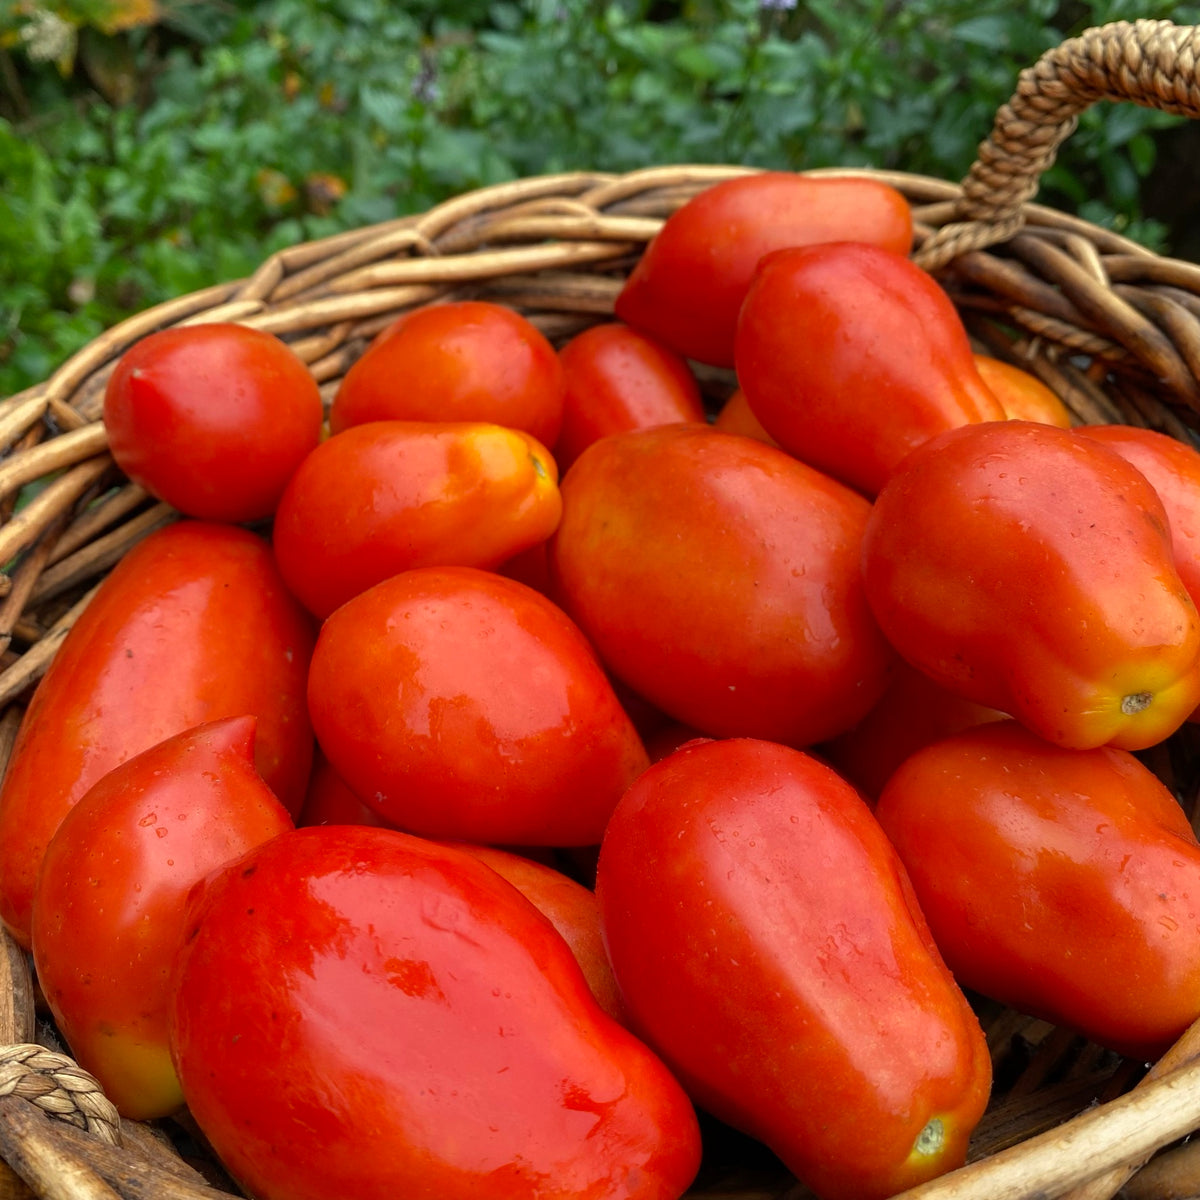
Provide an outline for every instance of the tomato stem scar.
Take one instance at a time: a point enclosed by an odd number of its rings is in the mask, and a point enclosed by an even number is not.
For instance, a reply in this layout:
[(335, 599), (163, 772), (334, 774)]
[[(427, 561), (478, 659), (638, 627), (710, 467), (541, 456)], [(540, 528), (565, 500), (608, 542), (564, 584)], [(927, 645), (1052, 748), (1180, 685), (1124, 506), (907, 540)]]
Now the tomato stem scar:
[(1123, 696), (1121, 703), (1121, 712), (1126, 715), (1134, 715), (1143, 711), (1152, 703), (1153, 695), (1149, 692), (1140, 692)]

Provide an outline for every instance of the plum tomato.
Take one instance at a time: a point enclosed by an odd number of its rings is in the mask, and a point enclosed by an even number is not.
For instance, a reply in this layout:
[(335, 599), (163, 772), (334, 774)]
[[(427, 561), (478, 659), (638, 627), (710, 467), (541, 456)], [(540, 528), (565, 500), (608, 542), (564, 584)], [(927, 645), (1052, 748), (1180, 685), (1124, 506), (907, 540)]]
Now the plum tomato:
[(701, 1152), (696, 1114), (679, 1085), (653, 1052), (600, 1010), (570, 949), (548, 920), (508, 882), (471, 855), (393, 830), (345, 825), (294, 830), (256, 848), (198, 887), (175, 981), (171, 1028), (174, 1058), (191, 1114), (233, 1176), (258, 1200), (392, 1200), (399, 1196), (470, 1200), (491, 1196), (528, 1200), (679, 1200), (696, 1174)]
[(690, 359), (722, 367), (733, 367), (735, 331), (739, 313), (756, 267), (764, 255), (782, 248), (853, 238), (878, 244), (901, 256), (910, 252), (913, 229), (910, 207), (902, 193), (884, 182), (865, 178), (834, 178), (764, 170), (707, 187), (668, 217), (631, 273), (615, 303), (616, 316)]
[(711, 736), (754, 736), (801, 746), (827, 739), (856, 723), (872, 706), (886, 685), (895, 657), (866, 605), (859, 568), (861, 538), (871, 507), (863, 497), (780, 450), (756, 440), (696, 425), (676, 425), (612, 435), (587, 448), (562, 479), (563, 517), (548, 547), (553, 589), (614, 676), (662, 712)]
[(429, 305), (409, 311), (383, 330), (344, 375), (330, 406), (330, 426), (335, 433), (357, 424), (378, 420), (473, 421), (493, 423), (525, 431), (546, 446), (553, 446), (561, 428), (563, 397), (562, 369), (553, 346), (531, 321), (513, 309), (490, 301), (464, 300)]
[(309, 708), (320, 747), (338, 774), (392, 826), (429, 837), (505, 845), (598, 845), (608, 816), (623, 790), (648, 763), (646, 751), (586, 638), (562, 610), (535, 590), (498, 574), (467, 567), (425, 567), (405, 571), (349, 600), (326, 620), (319, 635), (309, 677)]
[(229, 717), (187, 730), (123, 762), (101, 778), (66, 815), (46, 850), (34, 895), (32, 941), (37, 977), (59, 1028), (79, 1065), (95, 1076), (124, 1117), (141, 1120), (163, 1117), (182, 1107), (184, 1098), (171, 1061), (167, 1022), (170, 974), (184, 936), (186, 895), (197, 881), (259, 844), (293, 827), (291, 819), (253, 766), (255, 717)]
[(547, 539), (557, 525), (561, 512), (556, 465), (550, 453), (530, 435), (516, 429), (476, 422), (375, 421), (350, 428), (325, 440), (299, 467), (280, 502), (273, 529), (274, 548), (281, 573), (296, 597), (320, 619), (356, 594), (402, 570), (429, 565), (457, 565), (492, 568)]
[(305, 363), (280, 337), (239, 324), (221, 322), (163, 329), (140, 340), (122, 355), (106, 386), (103, 412), (110, 450), (121, 470), (155, 496), (192, 517), (238, 523), (270, 517), (294, 469), (319, 442), (324, 414), (318, 383)]

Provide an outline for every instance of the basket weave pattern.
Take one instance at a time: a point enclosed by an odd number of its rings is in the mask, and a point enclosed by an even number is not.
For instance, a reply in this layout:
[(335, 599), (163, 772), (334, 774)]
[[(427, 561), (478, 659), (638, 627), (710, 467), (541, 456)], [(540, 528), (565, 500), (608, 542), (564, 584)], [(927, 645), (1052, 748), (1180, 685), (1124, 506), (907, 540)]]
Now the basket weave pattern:
[[(280, 335), (308, 363), (328, 396), (373, 336), (404, 311), (429, 302), (469, 297), (491, 299), (520, 309), (556, 343), (610, 315), (624, 278), (664, 219), (699, 191), (751, 168), (685, 164), (618, 175), (582, 172), (534, 178), (469, 193), (429, 211), (280, 251), (246, 280), (210, 287), (135, 316), (93, 341), (42, 384), (0, 402), (0, 560), (16, 564), (0, 580), (0, 764), (7, 759), (26, 700), (104, 573), (136, 542), (178, 515), (123, 477), (112, 463), (100, 414), (105, 383), (119, 355), (142, 336), (169, 325), (233, 320)], [(1141, 21), (1102, 27), (1066, 43), (1026, 70), (962, 185), (898, 172), (826, 170), (815, 174), (870, 175), (899, 189), (911, 203), (917, 233), (913, 257), (944, 283), (980, 347), (1031, 370), (1057, 391), (1080, 422), (1142, 424), (1188, 440), (1200, 422), (1200, 266), (1157, 256), (1129, 240), (1030, 201), (1044, 172), (1085, 108), (1099, 100), (1126, 101), (1200, 117), (1200, 29)], [(909, 1193), (933, 1198), (1112, 1197), (1149, 1154), (1200, 1127), (1200, 1031), (1191, 1031), (1150, 1074), (1071, 1035), (1001, 1008), (982, 1006), (996, 1067), (996, 1095), (972, 1145), (973, 1166)], [(33, 990), (24, 957), (8, 942), (0, 965), (0, 1160), (0, 1195), (219, 1197), (234, 1186), (217, 1175), (215, 1188), (145, 1128), (117, 1120), (96, 1085), (70, 1062), (35, 1045)], [(808, 1195), (771, 1161), (722, 1161), (719, 1154), (695, 1189), (740, 1198)], [(1200, 1195), (1163, 1189), (1186, 1186), (1198, 1155), (1186, 1145), (1137, 1174), (1123, 1196)], [(1188, 802), (1195, 796), (1197, 754), (1181, 737), (1159, 751), (1164, 773)], [(700, 380), (714, 409), (735, 386), (730, 372), (706, 371)], [(71, 1122), (47, 1121), (29, 1107), (31, 1101)], [(24, 488), (37, 483), (37, 495), (13, 513)]]

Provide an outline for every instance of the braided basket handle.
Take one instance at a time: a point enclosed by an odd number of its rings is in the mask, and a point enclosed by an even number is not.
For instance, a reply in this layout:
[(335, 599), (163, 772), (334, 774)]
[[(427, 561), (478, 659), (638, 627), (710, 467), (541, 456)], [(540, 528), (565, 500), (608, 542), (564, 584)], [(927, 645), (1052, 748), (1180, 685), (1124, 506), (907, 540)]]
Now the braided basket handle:
[(1035, 195), (1042, 173), (1052, 165), (1059, 147), (1074, 130), (1080, 113), (1099, 100), (1126, 101), (1176, 115), (1200, 117), (1200, 27), (1176, 25), (1166, 20), (1144, 19), (1098, 26), (1053, 48), (1020, 74), (1013, 98), (998, 111), (992, 132), (979, 150), (977, 159), (966, 176), (953, 218), (927, 238), (914, 257), (926, 270), (934, 270), (961, 254), (1008, 239), (1023, 225), (1023, 205)]

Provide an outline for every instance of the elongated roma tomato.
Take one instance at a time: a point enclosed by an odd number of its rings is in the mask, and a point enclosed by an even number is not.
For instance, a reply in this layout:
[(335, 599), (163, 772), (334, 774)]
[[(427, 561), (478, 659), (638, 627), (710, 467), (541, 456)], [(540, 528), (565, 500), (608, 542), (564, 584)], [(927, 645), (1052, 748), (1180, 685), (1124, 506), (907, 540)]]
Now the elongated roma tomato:
[(781, 172), (757, 172), (708, 187), (672, 214), (653, 238), (615, 301), (616, 316), (654, 336), (683, 356), (726, 368), (734, 365), (734, 337), (739, 312), (756, 267), (763, 256), (781, 248), (853, 238), (878, 244), (902, 256), (909, 252), (912, 239), (912, 216), (905, 196), (888, 184), (864, 178), (831, 178)]
[(431, 837), (506, 845), (596, 845), (620, 793), (647, 764), (647, 753), (587, 640), (563, 611), (532, 588), (493, 573), (464, 566), (408, 570), (360, 594), (332, 614), (322, 626), (309, 675), (309, 708), (320, 746), (337, 773), (392, 826)]
[(251, 715), (259, 718), (254, 761), (267, 784), (293, 815), (302, 805), (314, 746), (304, 695), (314, 638), (311, 620), (285, 588), (267, 543), (255, 534), (231, 525), (184, 520), (148, 536), (115, 566), (64, 641), (25, 713), (0, 795), (0, 917), (21, 944), (30, 945), (30, 909), (36, 878), (46, 846), (66, 813), (100, 777), (125, 760), (181, 731), (222, 717)]
[(706, 419), (699, 384), (685, 360), (657, 340), (622, 323), (609, 322), (593, 326), (569, 340), (559, 352), (564, 378), (563, 426), (553, 449), (559, 467), (564, 472), (586, 446), (603, 436), (627, 430), (688, 421), (703, 423)]
[(735, 367), (750, 408), (769, 435), (791, 454), (872, 497), (905, 456), (932, 436), (962, 425), (1005, 418), (1004, 410), (980, 376), (965, 329), (954, 305), (932, 277), (901, 254), (862, 242), (845, 242), (778, 251), (761, 262), (739, 317)]
[(198, 893), (190, 938), (181, 957), (171, 1028), (175, 1059), (190, 1111), (233, 1175), (260, 1200), (390, 1200), (405, 1195), (471, 1200), (490, 1195), (522, 1200), (678, 1200), (697, 1172), (700, 1150), (696, 1114), (676, 1081), (652, 1052), (599, 1009), (569, 948), (547, 919), (510, 884), (472, 856), (391, 830), (347, 825), (285, 832), (218, 874)]
[(799, 746), (821, 741), (857, 723), (883, 691), (894, 659), (865, 602), (859, 568), (861, 538), (871, 506), (860, 495), (782, 452), (756, 440), (695, 425), (678, 425), (614, 435), (589, 446), (563, 478), (563, 520), (548, 546), (553, 589), (615, 676), (663, 712), (711, 736), (760, 736)]
[(902, 857), (938, 945), (959, 982), (1009, 1006), (1082, 1032), (1098, 1043), (1142, 1060), (1157, 1058), (1200, 1013), (1200, 846), (1181, 807), (1162, 782), (1130, 753), (1111, 747), (1075, 751), (1053, 747), (1010, 720), (965, 731), (919, 750), (896, 771), (881, 794), (876, 815)]
[(488, 422), (523, 430), (548, 447), (557, 439), (562, 419), (562, 371), (554, 347), (528, 319), (509, 307), (488, 301), (464, 300), (423, 306), (406, 313), (384, 329), (346, 373), (330, 405), (330, 424), (334, 434), (364, 422), (387, 420)]
[(601, 845), (596, 884), (604, 936), (632, 1028), (662, 1056), (700, 1107), (765, 1142), (822, 1200), (879, 1200), (963, 1163), (969, 1134), (987, 1106), (991, 1078), (989, 1053), (978, 1021), (937, 952), (898, 858), (861, 797), (831, 769), (801, 751), (754, 739), (731, 739), (689, 745), (648, 769), (620, 800)]
[(59, 1028), (80, 1065), (96, 1077), (124, 1117), (142, 1120), (163, 1117), (182, 1107), (184, 1098), (171, 1060), (167, 1024), (171, 970), (184, 938), (186, 896), (196, 882), (249, 850), (292, 827), (292, 820), (253, 766), (255, 717), (232, 717), (187, 730), (123, 762), (101, 778), (67, 814), (47, 848), (34, 898), (32, 941), (37, 976)]
[(909, 662), (958, 695), (1009, 714), (1053, 744), (1079, 749), (1111, 744), (1133, 750), (1154, 745), (1178, 728), (1200, 699), (1200, 619), (1173, 563), (1166, 511), (1145, 476), (1114, 451), (1074, 431), (1038, 423), (1012, 420), (955, 429), (914, 452), (877, 497), (863, 542), (864, 576), (869, 602), (889, 640)]
[(273, 528), (273, 541), (280, 571), (295, 595), (321, 619), (350, 598), (402, 570), (429, 565), (457, 565), (492, 568), (545, 540), (555, 529), (561, 513), (556, 464), (547, 449), (526, 433), (492, 424), (469, 422), (378, 421), (355, 426), (326, 440), (298, 469), (281, 499)]

